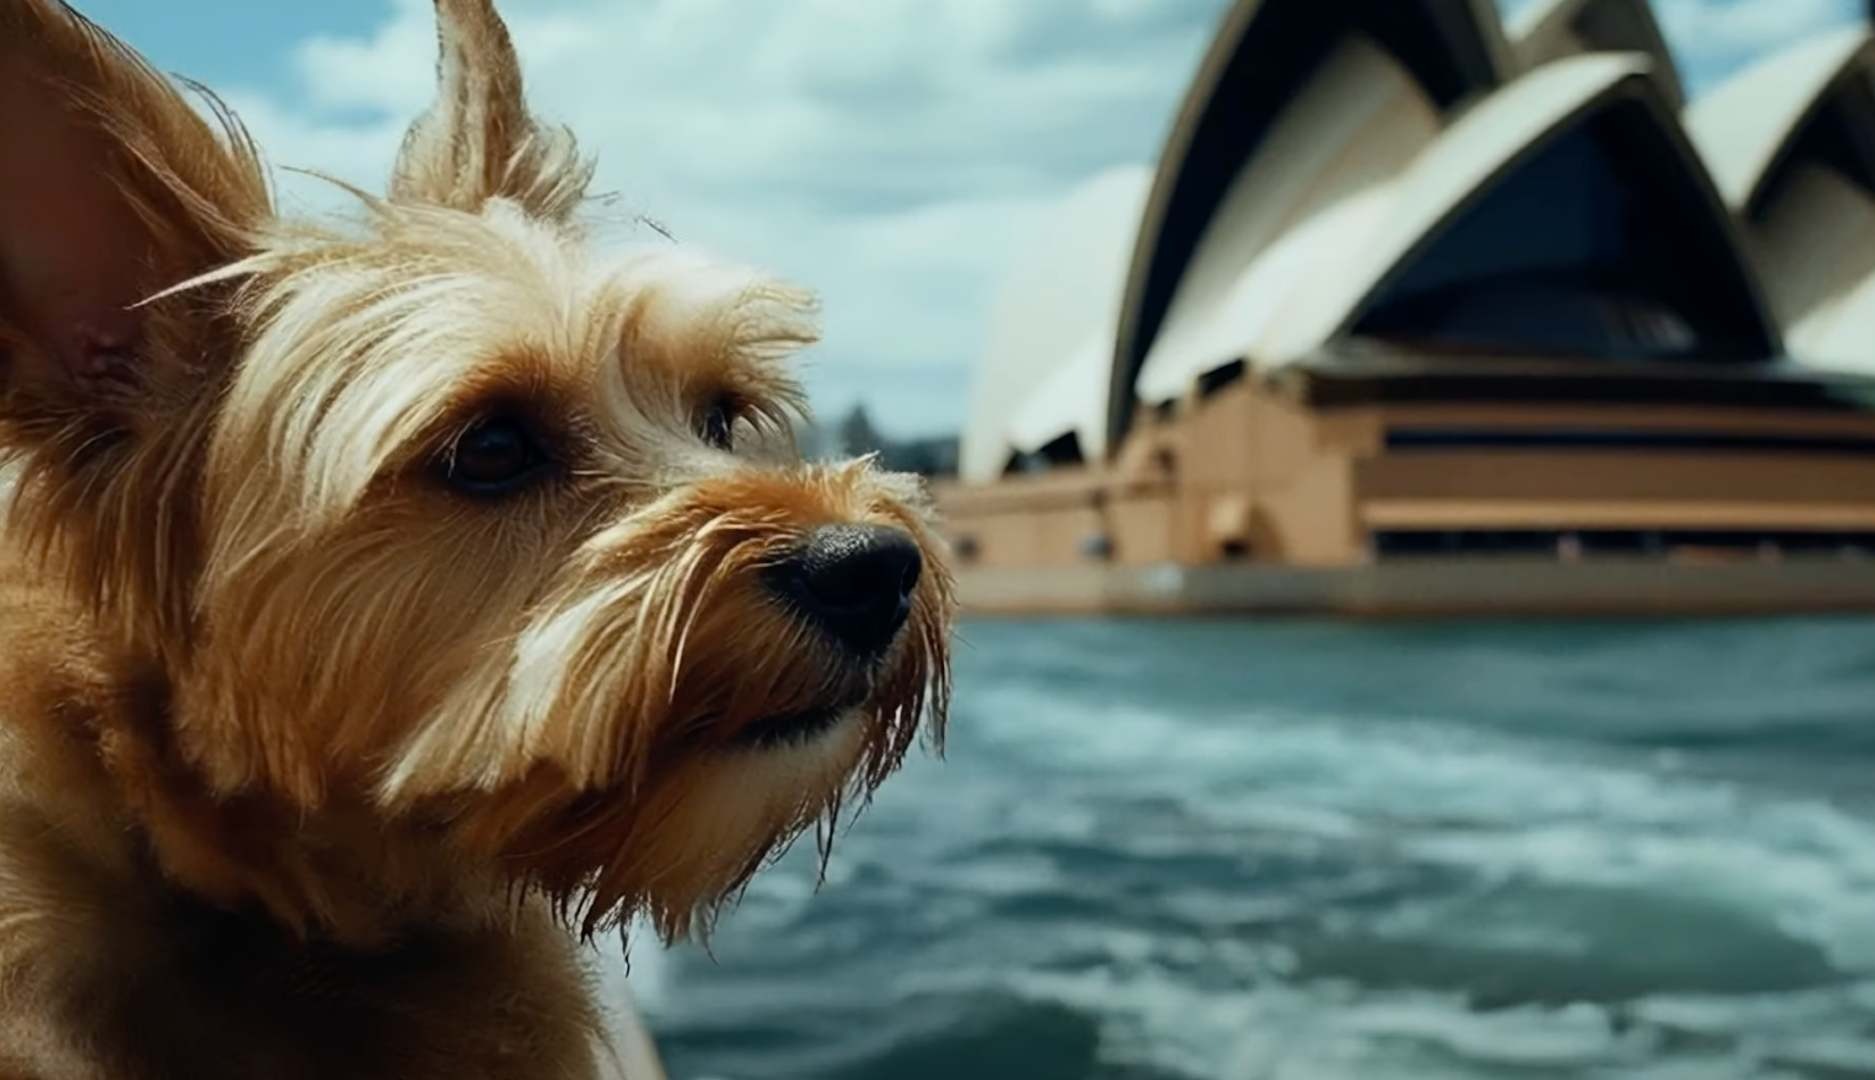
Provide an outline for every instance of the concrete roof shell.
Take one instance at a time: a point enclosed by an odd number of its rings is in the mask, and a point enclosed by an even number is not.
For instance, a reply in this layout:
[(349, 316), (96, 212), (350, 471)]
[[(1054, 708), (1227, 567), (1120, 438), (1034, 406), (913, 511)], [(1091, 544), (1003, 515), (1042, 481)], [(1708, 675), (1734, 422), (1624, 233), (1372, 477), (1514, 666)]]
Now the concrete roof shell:
[[(1105, 172), (1073, 192), (1047, 215), (1034, 234), (1017, 245), (1015, 262), (992, 309), (985, 350), (977, 369), (969, 417), (960, 446), (960, 471), (966, 479), (989, 480), (1002, 473), (1012, 453), (1033, 451), (1037, 446), (1016, 447), (1012, 435), (1019, 413), (1029, 409), (1023, 430), (1047, 425), (1034, 410), (1062, 411), (1071, 401), (1102, 418), (1090, 432), (1104, 436), (1106, 366), (1103, 362), (1092, 380), (1096, 390), (1065, 395), (1059, 371), (1069, 366), (1073, 348), (1092, 336), (1110, 342), (1127, 264), (1151, 174), (1145, 167), (1132, 167)], [(1068, 411), (1057, 434), (1089, 427)], [(1088, 454), (1104, 453), (1104, 444), (1097, 440), (1085, 449)]]
[(1875, 375), (1875, 36), (1866, 25), (1825, 33), (1765, 58), (1727, 81), (1687, 110), (1687, 125), (1731, 206), (1746, 227), (1795, 361), (1805, 365)]
[[(1434, 115), (1405, 89), (1341, 116), (1355, 139), (1326, 122), (1306, 90), (1292, 112), (1304, 129), (1332, 132), (1334, 148), (1350, 141), (1380, 162), (1398, 161), (1394, 168), (1354, 169), (1361, 181), (1343, 186), (1315, 171), (1310, 157), (1288, 150), (1251, 160), (1222, 204), (1214, 242), (1206, 237), (1133, 386), (1148, 403), (1176, 398), (1204, 371), (1244, 357), (1267, 367), (1310, 353), (1353, 329), (1375, 297), (1462, 213), (1525, 160), (1584, 119), (1619, 104), (1638, 105), (1650, 121), (1654, 148), (1675, 172), (1684, 199), (1673, 209), (1702, 223), (1705, 247), (1725, 265), (1701, 267), (1715, 279), (1715, 294), (1760, 313), (1745, 325), (1751, 348), (1776, 353), (1778, 336), (1737, 233), (1676, 122), (1645, 55), (1586, 54), (1548, 64), (1475, 103), (1440, 131)], [(1299, 172), (1313, 212), (1290, 215), (1281, 234), (1264, 244), (1234, 207), (1286, 207), (1277, 192), (1296, 189)], [(1229, 265), (1235, 272), (1219, 286), (1210, 255), (1235, 245), (1253, 248)], [(1328, 66), (1333, 72), (1355, 62), (1370, 74), (1378, 58), (1355, 51)], [(1334, 81), (1336, 86), (1362, 86), (1359, 80)], [(1278, 123), (1274, 146), (1286, 129)]]
[(1206, 227), (1244, 163), (1278, 119), (1288, 99), (1318, 65), (1351, 34), (1364, 34), (1394, 56), (1441, 109), (1449, 109), (1497, 87), (1514, 66), (1491, 0), (1238, 0), (1226, 14), (1176, 117), (1160, 158), (1128, 273), (1110, 375), (1107, 438), (1113, 442), (1126, 428), (1135, 400), (1131, 389)]
[(1684, 86), (1670, 48), (1647, 0), (1541, 0), (1522, 9), (1507, 27), (1511, 50), (1521, 70), (1529, 71), (1550, 62), (1586, 52), (1641, 52), (1651, 58), (1653, 74), (1676, 109), (1686, 102)]
[(1754, 64), (1693, 103), (1685, 112), (1685, 125), (1729, 207), (1740, 215), (1753, 212), (1776, 168), (1788, 154), (1810, 120), (1844, 82), (1866, 72), (1875, 56), (1875, 38), (1865, 26), (1854, 26), (1812, 38)]

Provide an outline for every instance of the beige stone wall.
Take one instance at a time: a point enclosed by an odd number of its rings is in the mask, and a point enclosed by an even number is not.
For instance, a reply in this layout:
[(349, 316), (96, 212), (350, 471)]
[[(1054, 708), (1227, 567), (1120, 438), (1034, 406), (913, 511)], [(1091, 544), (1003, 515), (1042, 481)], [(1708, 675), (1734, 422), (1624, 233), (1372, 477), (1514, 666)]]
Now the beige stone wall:
[(1146, 411), (1110, 466), (1063, 470), (972, 488), (949, 487), (938, 493), (953, 536), (970, 538), (981, 567), (1060, 567), (1087, 563), (1090, 538), (1107, 537), (1114, 566), (1209, 565), (1224, 562), (1326, 568), (1360, 566), (1372, 561), (1370, 535), (1376, 529), (1731, 529), (1875, 531), (1875, 455), (1743, 451), (1711, 452), (1602, 449), (1386, 449), (1388, 430), (1612, 430), (1875, 438), (1875, 416), (1731, 408), (1432, 404), (1312, 410), (1252, 379), (1242, 379), (1203, 399), (1188, 398), (1169, 419)]
[(1502, 451), (1490, 453), (1426, 452), (1390, 455), (1357, 463), (1356, 486), (1362, 520), (1373, 528), (1478, 529), (1807, 529), (1851, 531), (1875, 529), (1875, 458), (1776, 454), (1575, 453)]
[(1107, 518), (1114, 545), (1114, 562), (1120, 565), (1139, 566), (1172, 561), (1177, 557), (1178, 547), (1177, 520), (1172, 493), (1168, 490), (1124, 494), (1111, 501)]
[[(972, 561), (987, 566), (1025, 567), (1069, 565), (1080, 562), (1110, 562), (1122, 565), (1148, 565), (1176, 559), (1176, 516), (1172, 489), (1167, 484), (1123, 480), (1110, 471), (1074, 469), (1032, 477), (1015, 477), (987, 488), (940, 486), (936, 492), (946, 532), (956, 541), (967, 541)], [(1098, 560), (1090, 552), (1090, 542), (1105, 537), (1110, 557)]]

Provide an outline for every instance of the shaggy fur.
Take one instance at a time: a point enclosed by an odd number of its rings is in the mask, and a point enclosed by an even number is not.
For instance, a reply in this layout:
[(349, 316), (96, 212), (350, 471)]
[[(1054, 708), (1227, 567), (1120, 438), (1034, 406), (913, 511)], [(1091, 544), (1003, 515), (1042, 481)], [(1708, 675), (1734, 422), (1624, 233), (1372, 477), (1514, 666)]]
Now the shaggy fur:
[[(668, 938), (690, 932), (779, 848), (882, 782), (923, 730), (942, 730), (952, 599), (917, 484), (858, 463), (811, 467), (796, 459), (789, 428), (800, 399), (784, 360), (815, 337), (808, 296), (667, 245), (604, 256), (591, 250), (578, 214), (592, 170), (569, 134), (530, 117), (508, 35), (487, 0), (438, 0), (442, 53), (437, 102), (410, 130), (384, 198), (356, 192), (362, 219), (342, 229), (279, 220), (254, 146), (211, 96), (200, 113), (126, 48), (54, 0), (0, 0), (0, 443), (9, 488), (0, 575), (0, 1079), (291, 1077), (590, 1077), (603, 1067), (605, 1038), (573, 942), (642, 914)], [(912, 535), (926, 558), (906, 626), (881, 657), (856, 660), (765, 590), (762, 574), (818, 525), (889, 524)], [(491, 414), (522, 418), (549, 452), (541, 479), (503, 495), (470, 495), (444, 481), (465, 434)], [(816, 733), (770, 740), (763, 725), (819, 711), (839, 718)]]

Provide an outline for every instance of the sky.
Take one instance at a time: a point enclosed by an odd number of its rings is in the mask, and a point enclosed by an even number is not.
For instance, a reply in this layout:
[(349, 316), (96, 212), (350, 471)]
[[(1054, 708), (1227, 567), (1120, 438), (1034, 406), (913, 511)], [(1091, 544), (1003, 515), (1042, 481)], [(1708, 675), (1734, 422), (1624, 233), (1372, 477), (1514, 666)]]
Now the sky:
[[(831, 419), (863, 400), (880, 428), (902, 437), (959, 428), (1001, 266), (1055, 199), (1084, 180), (1116, 166), (1152, 162), (1224, 0), (498, 0), (516, 38), (535, 112), (570, 125), (600, 161), (596, 190), (615, 195), (615, 213), (649, 217), (687, 243), (773, 270), (822, 294), (825, 340), (803, 357), (801, 370), (820, 415)], [(324, 0), (320, 4), (218, 0), (75, 0), (78, 7), (146, 54), (158, 66), (213, 86), (249, 124), (275, 167), (308, 166), (369, 188), (381, 188), (402, 130), (430, 99), (435, 44), (430, 0)], [(1654, 0), (1694, 95), (1745, 63), (1809, 34), (1863, 17), (1860, 0)], [(339, 204), (319, 183), (287, 173), (281, 184), (288, 207), (320, 211)], [(1510, 13), (1535, 0), (1503, 0)]]

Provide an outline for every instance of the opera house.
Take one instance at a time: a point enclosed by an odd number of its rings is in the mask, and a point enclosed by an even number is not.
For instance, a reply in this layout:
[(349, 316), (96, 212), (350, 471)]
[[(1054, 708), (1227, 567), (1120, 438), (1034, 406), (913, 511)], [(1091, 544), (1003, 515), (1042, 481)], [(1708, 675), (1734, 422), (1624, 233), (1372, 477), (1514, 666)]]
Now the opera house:
[(994, 315), (961, 452), (961, 479), (939, 491), (967, 602), (981, 611), (1643, 611), (1875, 608), (1875, 36), (1860, 26), (1793, 46), (1690, 101), (1646, 0), (1540, 0), (1507, 26), (1487, 0), (1238, 0), (1202, 61), (1155, 169), (1107, 173), (1068, 195), (1012, 271)]

